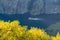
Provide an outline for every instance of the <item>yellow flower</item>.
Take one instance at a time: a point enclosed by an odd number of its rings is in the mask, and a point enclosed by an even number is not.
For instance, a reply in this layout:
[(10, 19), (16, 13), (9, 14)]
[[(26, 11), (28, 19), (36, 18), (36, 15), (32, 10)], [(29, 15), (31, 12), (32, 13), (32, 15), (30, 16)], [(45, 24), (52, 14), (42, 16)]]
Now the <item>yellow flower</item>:
[(28, 31), (27, 35), (28, 34), (27, 36), (29, 37), (26, 37), (32, 40), (44, 40), (42, 39), (47, 40), (49, 40), (50, 39), (46, 32), (41, 29), (36, 28), (32, 28)]
[(60, 33), (58, 32), (56, 36), (49, 36), (43, 29), (37, 28), (32, 27), (31, 29), (27, 29), (27, 26), (21, 26), (19, 22), (19, 21), (16, 20), (11, 22), (9, 21), (7, 22), (0, 20), (0, 40), (60, 40)]
[(12, 22), (8, 21), (9, 22), (0, 21), (0, 39), (3, 40), (16, 40), (20, 39), (20, 35), (21, 36), (25, 33), (26, 29), (26, 27), (21, 27), (23, 26), (19, 25), (19, 21), (16, 20)]
[(11, 21), (10, 26), (11, 26), (15, 27), (19, 25), (20, 24), (19, 21), (16, 20), (12, 22)]
[(52, 37), (52, 40), (60, 40), (60, 36), (59, 31), (55, 37)]

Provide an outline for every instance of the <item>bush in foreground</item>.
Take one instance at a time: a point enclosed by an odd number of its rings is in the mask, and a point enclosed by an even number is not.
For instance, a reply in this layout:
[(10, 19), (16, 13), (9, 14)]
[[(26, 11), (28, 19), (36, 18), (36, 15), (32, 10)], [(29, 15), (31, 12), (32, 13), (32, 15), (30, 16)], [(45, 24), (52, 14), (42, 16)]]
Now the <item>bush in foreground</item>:
[(1, 20), (0, 21), (0, 40), (60, 40), (60, 34), (59, 33), (55, 36), (57, 37), (50, 36), (42, 29), (38, 28), (34, 28), (34, 27), (28, 30), (27, 27), (28, 26), (21, 26), (19, 22), (19, 21), (16, 20), (11, 22), (10, 21), (6, 22), (5, 22)]

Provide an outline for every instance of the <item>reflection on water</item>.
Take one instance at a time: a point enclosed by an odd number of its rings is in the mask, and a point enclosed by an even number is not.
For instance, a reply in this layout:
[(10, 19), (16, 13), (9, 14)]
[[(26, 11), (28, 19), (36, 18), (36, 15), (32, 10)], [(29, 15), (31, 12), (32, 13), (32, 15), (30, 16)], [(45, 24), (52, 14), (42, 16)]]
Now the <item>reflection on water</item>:
[(38, 20), (42, 21), (44, 19), (42, 18), (37, 18), (29, 17), (28, 20), (31, 20), (36, 21), (34, 20), (38, 21)]

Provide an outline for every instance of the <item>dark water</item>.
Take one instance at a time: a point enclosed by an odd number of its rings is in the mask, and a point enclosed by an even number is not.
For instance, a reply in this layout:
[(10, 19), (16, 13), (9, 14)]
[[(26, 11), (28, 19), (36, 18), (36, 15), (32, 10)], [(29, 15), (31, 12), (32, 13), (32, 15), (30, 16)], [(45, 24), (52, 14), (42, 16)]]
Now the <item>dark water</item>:
[[(12, 20), (17, 20), (21, 22), (21, 25), (27, 25), (29, 29), (31, 26), (32, 26), (40, 28), (46, 28), (52, 24), (57, 23), (55, 22), (60, 22), (60, 14), (43, 14), (35, 16), (31, 15), (27, 13), (25, 14), (21, 15), (23, 14), (14, 14), (10, 15), (6, 14), (0, 14), (0, 20), (8, 21), (9, 20), (14, 21)], [(41, 18), (45, 20), (28, 20), (29, 17)]]

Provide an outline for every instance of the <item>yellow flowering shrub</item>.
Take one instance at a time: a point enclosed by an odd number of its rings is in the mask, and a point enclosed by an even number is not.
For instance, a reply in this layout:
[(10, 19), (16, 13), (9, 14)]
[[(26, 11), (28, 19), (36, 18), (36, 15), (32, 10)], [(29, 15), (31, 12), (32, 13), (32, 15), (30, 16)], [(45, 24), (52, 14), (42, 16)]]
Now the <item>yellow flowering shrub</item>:
[(43, 29), (37, 28), (32, 27), (31, 29), (27, 29), (27, 26), (21, 26), (19, 21), (16, 20), (11, 22), (10, 21), (6, 22), (2, 20), (0, 20), (0, 40), (60, 40), (60, 34), (58, 32), (56, 36), (49, 36)]
[(16, 20), (12, 22), (8, 21), (9, 22), (0, 21), (0, 40), (19, 40), (20, 38), (20, 37), (24, 36), (26, 30), (26, 26), (22, 27), (20, 27), (22, 26), (18, 24), (20, 23)]
[(49, 34), (48, 36), (47, 34), (43, 29), (33, 28), (35, 27), (31, 28), (31, 29), (27, 31), (26, 36), (26, 40), (50, 40)]
[(60, 40), (60, 36), (59, 31), (55, 37), (52, 37), (52, 40)]

